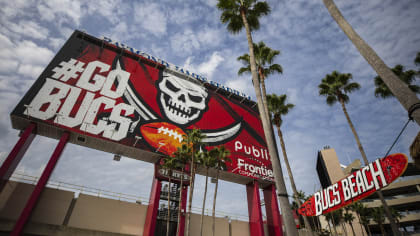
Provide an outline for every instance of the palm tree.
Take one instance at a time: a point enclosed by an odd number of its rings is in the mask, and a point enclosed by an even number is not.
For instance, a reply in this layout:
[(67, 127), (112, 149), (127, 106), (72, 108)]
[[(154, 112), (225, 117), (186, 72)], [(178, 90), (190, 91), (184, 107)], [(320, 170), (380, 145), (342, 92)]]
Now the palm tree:
[(352, 223), (355, 218), (351, 212), (352, 207), (350, 206), (346, 206), (348, 207), (345, 207), (346, 212), (344, 213), (343, 218), (344, 222), (348, 223), (349, 224), (350, 224), (352, 230), (353, 236), (355, 236), (355, 233), (354, 228)]
[(330, 213), (326, 213), (325, 216), (328, 223), (329, 229), (330, 227), (330, 233), (331, 231), (330, 221), (332, 222), (334, 231), (336, 236), (338, 235), (336, 228), (336, 224), (334, 222), (334, 213), (332, 212), (328, 212)]
[(201, 216), (200, 227), (200, 235), (204, 234), (203, 233), (203, 225), (204, 213), (206, 198), (208, 182), (208, 176), (209, 168), (214, 167), (216, 162), (216, 160), (217, 150), (213, 149), (208, 152), (204, 152), (200, 153), (198, 162), (206, 169), (206, 173), (205, 186), (203, 201)]
[[(281, 53), (277, 50), (273, 50), (266, 46), (264, 42), (261, 41), (257, 44), (253, 43), (257, 69), (261, 86), (263, 102), (267, 114), (269, 114), (268, 109), (265, 83), (265, 79), (270, 75), (274, 73), (282, 73), (283, 71), (281, 65), (277, 64), (273, 64), (274, 58)], [(246, 66), (239, 69), (238, 75), (245, 73), (251, 73), (250, 58), (248, 54), (244, 54), (236, 59), (241, 62)]]
[(230, 150), (228, 149), (223, 145), (220, 146), (215, 148), (210, 151), (216, 150), (213, 152), (216, 154), (214, 154), (216, 158), (214, 168), (216, 168), (216, 179), (214, 195), (213, 201), (212, 218), (212, 232), (213, 236), (215, 235), (215, 216), (216, 202), (218, 186), (219, 178), (219, 174), (220, 170), (226, 170), (226, 162), (231, 162), (230, 155)]
[(164, 164), (161, 166), (164, 168), (168, 171), (168, 179), (169, 177), (168, 186), (167, 200), (168, 208), (167, 223), (166, 236), (169, 236), (170, 220), (171, 213), (170, 212), (170, 202), (171, 184), (172, 170), (178, 168), (178, 160), (175, 158), (174, 158), (167, 156), (168, 157), (164, 158)]
[(370, 229), (369, 226), (370, 221), (372, 214), (372, 210), (373, 209), (365, 207), (362, 203), (362, 207), (357, 207), (360, 218), (360, 222), (367, 230), (369, 236), (371, 235)]
[(187, 145), (187, 146), (191, 148), (190, 170), (190, 185), (188, 203), (188, 207), (187, 230), (187, 236), (189, 235), (190, 227), (191, 214), (192, 200), (194, 187), (195, 177), (195, 171), (196, 167), (195, 165), (197, 156), (200, 155), (201, 149), (202, 141), (205, 137), (199, 129), (193, 129), (189, 131), (187, 131), (187, 134), (183, 136), (183, 143)]
[(361, 229), (362, 235), (364, 235), (364, 233), (361, 220), (361, 212), (363, 212), (364, 208), (366, 208), (359, 200), (358, 202), (354, 202), (351, 206), (351, 209), (355, 212), (356, 212)]
[(387, 235), (385, 234), (385, 230), (383, 224), (383, 223), (385, 219), (384, 214), (384, 208), (382, 207), (376, 207), (378, 208), (373, 208), (372, 213), (372, 217), (373, 221), (375, 221), (380, 227), (380, 228), (382, 235)]
[(189, 161), (191, 157), (191, 148), (185, 144), (182, 144), (182, 146), (177, 148), (177, 149), (178, 150), (173, 153), (173, 158), (175, 158), (179, 164), (181, 169), (180, 191), (179, 193), (180, 193), (178, 201), (178, 209), (177, 228), (177, 235), (178, 235), (180, 224), (181, 212), (182, 192), (184, 187), (183, 185), (184, 177), (184, 173), (186, 166)]
[[(415, 93), (410, 90), (407, 85), (402, 82), (388, 67), (383, 61), (369, 45), (357, 34), (349, 23), (348, 23), (332, 0), (323, 0), (324, 4), (328, 10), (330, 14), (361, 54), (377, 73), (381, 77), (404, 108), (408, 111), (413, 104), (420, 102), (418, 98)], [(413, 113), (413, 117), (416, 122), (420, 125), (420, 110)], [(395, 224), (391, 222), (392, 229), (394, 234), (398, 234), (398, 230)], [(389, 217), (390, 212), (386, 213)]]
[(260, 17), (266, 15), (270, 12), (270, 8), (267, 2), (259, 2), (256, 0), (219, 0), (217, 5), (218, 9), (222, 11), (221, 18), (220, 17), (222, 23), (227, 24), (228, 31), (234, 34), (238, 33), (245, 27), (248, 44), (250, 60), (250, 64), (253, 84), (256, 95), (258, 108), (261, 119), (266, 140), (271, 159), (276, 186), (278, 193), (278, 197), (285, 226), (287, 235), (297, 235), (297, 231), (289, 201), (288, 202), (287, 192), (278, 156), (273, 138), (272, 127), (268, 117), (265, 111), (264, 104), (262, 100), (260, 84), (258, 77), (251, 33), (252, 30), (256, 30), (260, 28), (259, 19)]
[[(417, 72), (413, 70), (410, 70), (404, 71), (404, 67), (401, 65), (396, 65), (392, 70), (398, 77), (399, 79), (405, 83), (409, 87), (412, 92), (416, 93), (420, 93), (420, 86), (412, 84), (415, 80), (415, 76)], [(376, 76), (374, 79), (375, 85), (376, 87), (375, 92), (375, 96), (385, 98), (394, 97), (393, 93), (390, 90), (386, 84), (385, 84), (380, 76)]]
[[(268, 104), (269, 115), (271, 119), (273, 124), (276, 126), (278, 135), (280, 140), (281, 147), (284, 159), (291, 185), (294, 195), (295, 201), (300, 208), (301, 202), (298, 197), (298, 193), (294, 179), (292, 171), (290, 167), (289, 161), (288, 159), (284, 140), (280, 126), (282, 125), (282, 116), (287, 115), (288, 113), (294, 106), (293, 104), (289, 103), (286, 104), (287, 95), (282, 95), (278, 96), (273, 94), (267, 96)], [(312, 231), (311, 226), (306, 216), (303, 216), (304, 222), (311, 235), (312, 235)]]
[(420, 66), (420, 52), (417, 52), (416, 57), (414, 61), (415, 65), (416, 65)]
[[(328, 105), (332, 105), (338, 101), (341, 105), (346, 118), (352, 131), (365, 164), (367, 166), (369, 162), (363, 148), (357, 133), (351, 120), (346, 109), (345, 104), (349, 102), (349, 98), (347, 94), (359, 89), (360, 85), (357, 82), (349, 83), (349, 80), (352, 79), (352, 75), (350, 73), (346, 74), (342, 74), (336, 71), (333, 71), (332, 74), (327, 74), (325, 78), (323, 78), (319, 86), (319, 94), (326, 97), (326, 101)], [(377, 193), (383, 205), (384, 205), (386, 214), (391, 223), (394, 235), (398, 235), (398, 229), (393, 219), (388, 206), (380, 190), (378, 190)]]

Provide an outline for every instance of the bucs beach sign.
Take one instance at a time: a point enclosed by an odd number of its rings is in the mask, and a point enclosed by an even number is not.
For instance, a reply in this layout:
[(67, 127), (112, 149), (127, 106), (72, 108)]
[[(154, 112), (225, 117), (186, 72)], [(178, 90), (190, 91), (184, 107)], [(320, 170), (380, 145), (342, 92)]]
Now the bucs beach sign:
[(407, 167), (407, 158), (404, 154), (398, 153), (387, 156), (387, 157), (379, 159), (360, 169), (330, 186), (317, 192), (299, 208), (298, 212), (303, 215), (310, 216), (316, 216), (336, 210), (368, 196), (372, 194), (376, 191), (385, 187), (402, 175)]

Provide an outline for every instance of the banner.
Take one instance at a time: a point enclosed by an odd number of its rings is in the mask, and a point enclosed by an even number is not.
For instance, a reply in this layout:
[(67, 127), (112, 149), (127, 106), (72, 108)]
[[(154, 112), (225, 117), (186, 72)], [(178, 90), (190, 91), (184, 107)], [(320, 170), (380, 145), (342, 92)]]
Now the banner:
[(222, 144), (231, 151), (231, 163), (227, 163), (228, 167), (227, 172), (256, 179), (273, 181), (273, 173), (260, 119), (257, 109), (241, 97), (221, 91), (212, 85), (190, 80), (165, 69), (164, 65), (152, 61), (76, 30), (11, 114), (13, 128), (24, 129), (28, 122), (39, 123), (38, 134), (56, 138), (57, 131), (65, 130), (72, 133), (70, 142), (150, 162), (156, 162), (160, 155), (171, 155), (181, 144), (185, 133), (194, 128), (200, 129), (206, 137), (203, 141), (207, 150)]

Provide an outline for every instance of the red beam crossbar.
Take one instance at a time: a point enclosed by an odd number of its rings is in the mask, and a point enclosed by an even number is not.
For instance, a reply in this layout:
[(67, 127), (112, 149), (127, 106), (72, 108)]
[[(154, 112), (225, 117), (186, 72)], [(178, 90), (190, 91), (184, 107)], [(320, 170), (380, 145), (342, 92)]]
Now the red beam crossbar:
[(58, 144), (55, 149), (41, 176), (38, 181), (38, 182), (29, 199), (26, 204), (26, 205), (21, 214), (15, 225), (11, 234), (12, 236), (16, 236), (21, 235), (24, 226), (28, 220), (31, 213), (37, 202), (42, 191), (47, 184), (48, 180), (52, 173), (56, 164), (64, 149), (68, 141), (70, 135), (68, 132), (64, 132), (61, 137)]
[(24, 131), (21, 135), (19, 139), (10, 153), (0, 168), (0, 192), (1, 192), (12, 174), (21, 160), (36, 135), (36, 123), (31, 123)]

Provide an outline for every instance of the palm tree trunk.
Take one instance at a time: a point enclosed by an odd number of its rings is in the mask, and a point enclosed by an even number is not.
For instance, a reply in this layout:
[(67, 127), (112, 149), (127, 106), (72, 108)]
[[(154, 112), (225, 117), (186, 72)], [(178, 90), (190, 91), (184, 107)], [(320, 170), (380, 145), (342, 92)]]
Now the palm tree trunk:
[(330, 233), (332, 233), (331, 224), (330, 226), (330, 222), (327, 218), (327, 221)]
[(166, 236), (169, 236), (170, 220), (170, 201), (171, 185), (171, 178), (172, 174), (170, 169), (168, 174), (169, 176), (168, 191), (167, 198), (168, 198), (167, 202), (168, 204), (168, 208), (167, 223)]
[(212, 217), (212, 235), (215, 236), (215, 213), (216, 205), (216, 201), (218, 186), (219, 173), (219, 169), (217, 169), (216, 180), (214, 196), (213, 202)]
[(256, 67), (255, 58), (253, 47), (253, 43), (250, 28), (246, 18), (245, 13), (243, 9), (241, 9), (241, 15), (244, 25), (248, 42), (249, 51), (250, 59), (250, 63), (253, 85), (255, 90), (257, 101), (258, 109), (260, 114), (264, 132), (272, 164), (276, 187), (281, 210), (287, 235), (298, 235), (292, 212), (288, 198), (288, 196), (281, 168), (274, 142), (271, 123), (268, 118), (266, 114), (262, 99), (260, 85), (258, 78)]
[(368, 224), (367, 227), (369, 236), (373, 235), (372, 234), (370, 230), (370, 228)]
[(385, 230), (383, 224), (381, 223), (379, 223), (380, 229), (383, 236), (386, 236)]
[[(345, 19), (333, 1), (334, 0), (323, 0), (324, 4), (333, 18), (365, 59), (372, 67), (383, 80), (388, 87), (404, 108), (408, 111), (411, 106), (416, 103), (419, 103), (420, 101), (414, 92), (411, 91), (406, 84), (399, 79), (388, 67), (383, 61), (369, 45), (357, 34), (349, 23)], [(413, 114), (414, 119), (420, 126), (420, 110), (416, 110)]]
[[(287, 155), (284, 141), (283, 137), (282, 132), (279, 125), (276, 125), (277, 130), (280, 141), (282, 151), (284, 159), (285, 164), (288, 172), (288, 174), (296, 203), (298, 204), (298, 208), (302, 207), (301, 206), (301, 203), (299, 198), (298, 197), (298, 192), (295, 183), (291, 168), (290, 167)], [(306, 216), (304, 215), (302, 215), (304, 220), (304, 223), (308, 230), (310, 235), (313, 235), (312, 229), (310, 224)]]
[(348, 236), (346, 228), (344, 223), (341, 223), (341, 225), (346, 236)]
[[(341, 105), (346, 118), (352, 131), (357, 143), (359, 150), (360, 151), (366, 166), (369, 164), (365, 153), (357, 133), (346, 109), (344, 102), (340, 99), (339, 101)], [(385, 213), (391, 224), (392, 232), (393, 230), (394, 235), (400, 235), (400, 233), (389, 208), (382, 194), (381, 190), (378, 190), (377, 193), (384, 207)]]
[(182, 201), (182, 196), (183, 186), (183, 182), (184, 166), (183, 168), (182, 166), (181, 173), (180, 190), (178, 202), (178, 212), (177, 227), (177, 231), (176, 236), (180, 236), (178, 235), (179, 233), (180, 221), (181, 216), (181, 212), (182, 206), (181, 207)]
[(333, 216), (331, 218), (334, 230), (336, 235), (338, 235), (336, 227), (336, 224), (334, 219), (334, 215), (330, 215)]
[(353, 226), (353, 224), (351, 222), (350, 225), (352, 230), (353, 236), (356, 236)]
[(189, 197), (188, 200), (188, 215), (186, 228), (187, 232), (187, 236), (189, 236), (190, 229), (191, 211), (192, 205), (192, 201), (194, 185), (194, 164), (194, 148), (192, 148), (192, 155), (190, 169), (191, 167), (190, 174), (191, 174), (190, 179)]
[(261, 68), (259, 68), (258, 71), (260, 80), (262, 95), (262, 100), (265, 112), (268, 119), (271, 119), (270, 114), (268, 109), (268, 105), (266, 93), (265, 81), (265, 77), (261, 70)]
[(206, 171), (206, 175), (204, 195), (202, 209), (201, 215), (200, 228), (200, 236), (204, 235), (203, 234), (203, 227), (204, 213), (206, 198), (208, 182), (208, 169), (209, 169), (207, 166)]
[(360, 215), (357, 211), (356, 214), (358, 218), (359, 223), (361, 230), (363, 236), (364, 236), (364, 232), (360, 217)]

